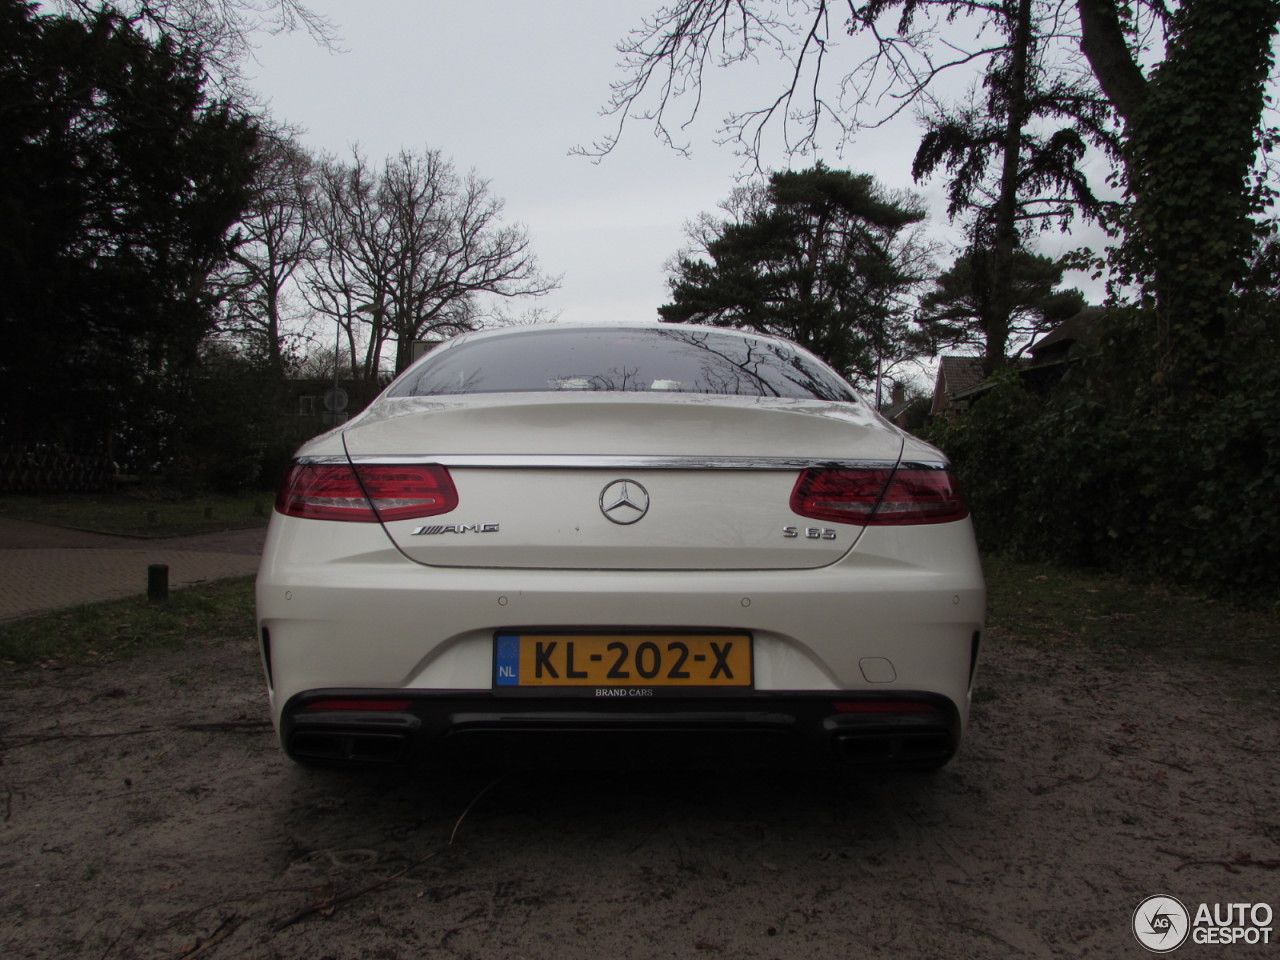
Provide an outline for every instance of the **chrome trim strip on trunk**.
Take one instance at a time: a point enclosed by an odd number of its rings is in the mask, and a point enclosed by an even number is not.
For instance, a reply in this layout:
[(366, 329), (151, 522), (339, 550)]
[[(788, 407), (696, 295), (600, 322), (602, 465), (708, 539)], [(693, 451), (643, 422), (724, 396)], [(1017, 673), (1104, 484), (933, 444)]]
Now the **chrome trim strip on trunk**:
[[(947, 470), (948, 464), (938, 461), (865, 460), (826, 458), (679, 456), (542, 455), (538, 454), (503, 455), (484, 454), (418, 455), (378, 455), (352, 455), (350, 463), (375, 465), (418, 465), (433, 464), (457, 468), (561, 469), (638, 470), (699, 470), (788, 471), (811, 469), (888, 469)], [(347, 464), (348, 458), (340, 455), (299, 457), (297, 463), (310, 465)]]

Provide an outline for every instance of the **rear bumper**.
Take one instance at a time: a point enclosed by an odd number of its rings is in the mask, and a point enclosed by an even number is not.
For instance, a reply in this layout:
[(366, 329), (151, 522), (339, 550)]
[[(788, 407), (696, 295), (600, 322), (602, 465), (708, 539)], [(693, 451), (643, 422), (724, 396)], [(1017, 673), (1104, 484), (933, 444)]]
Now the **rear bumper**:
[[(259, 632), (274, 720), (286, 752), (303, 762), (376, 764), (485, 757), (504, 763), (674, 762), (840, 760), (850, 763), (938, 765), (951, 756), (963, 736), (983, 619), (985, 592), (968, 522), (865, 531), (856, 551), (837, 564), (810, 570), (674, 571), (434, 568), (408, 562), (375, 526), (304, 521), (275, 516), (257, 585)], [(597, 634), (739, 632), (752, 636), (751, 692), (616, 699), (587, 696), (511, 696), (495, 691), (495, 639), (503, 633), (586, 632)], [(402, 702), (394, 710), (307, 710), (317, 699), (342, 697)], [(836, 703), (929, 703), (915, 712), (838, 711)]]
[[(941, 695), (897, 691), (893, 695), (780, 693), (709, 700), (666, 700), (618, 703), (615, 710), (581, 698), (505, 698), (486, 691), (452, 691), (439, 695), (356, 689), (307, 690), (291, 698), (282, 710), (280, 734), (286, 752), (300, 763), (369, 766), (422, 763), (520, 766), (705, 766), (795, 763), (887, 767), (936, 767), (950, 760), (960, 741), (963, 720), (956, 704)], [(358, 702), (363, 709), (331, 709), (343, 700)], [(394, 709), (364, 709), (380, 700)]]

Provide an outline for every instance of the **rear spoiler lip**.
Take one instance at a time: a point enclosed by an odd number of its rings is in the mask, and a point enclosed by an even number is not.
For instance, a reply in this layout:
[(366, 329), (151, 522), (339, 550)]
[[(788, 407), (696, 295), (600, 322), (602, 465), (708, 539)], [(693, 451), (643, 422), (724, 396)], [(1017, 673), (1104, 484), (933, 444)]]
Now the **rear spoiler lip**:
[(336, 455), (297, 457), (298, 464), (322, 464), (415, 465), (434, 464), (452, 468), (685, 470), (786, 471), (813, 469), (851, 470), (876, 469), (948, 470), (946, 461), (930, 460), (849, 459), (801, 457), (620, 455), (467, 454), (422, 455), (359, 454), (350, 456)]

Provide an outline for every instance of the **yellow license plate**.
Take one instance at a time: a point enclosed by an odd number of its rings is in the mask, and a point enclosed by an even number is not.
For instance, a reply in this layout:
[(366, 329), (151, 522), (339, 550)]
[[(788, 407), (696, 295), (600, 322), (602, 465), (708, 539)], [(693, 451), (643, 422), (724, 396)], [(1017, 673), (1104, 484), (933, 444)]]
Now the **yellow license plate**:
[(495, 687), (502, 688), (587, 687), (680, 687), (749, 688), (752, 684), (752, 648), (750, 634), (629, 635), (523, 634), (503, 633), (495, 637)]

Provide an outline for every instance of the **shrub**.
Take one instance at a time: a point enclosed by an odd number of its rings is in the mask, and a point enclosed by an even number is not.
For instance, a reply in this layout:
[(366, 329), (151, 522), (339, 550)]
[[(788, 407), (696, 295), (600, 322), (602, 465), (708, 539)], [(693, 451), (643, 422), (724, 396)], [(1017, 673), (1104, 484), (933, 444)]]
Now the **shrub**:
[(1275, 350), (1256, 341), (1227, 358), (1193, 390), (1160, 379), (1157, 362), (1143, 343), (1141, 317), (1117, 316), (1097, 354), (1072, 364), (1063, 379), (1044, 396), (1029, 392), (1015, 373), (1000, 374), (994, 387), (959, 418), (932, 423), (926, 435), (953, 458), (973, 509), (982, 548), (1021, 559), (1100, 566), (1140, 576), (1192, 584), (1212, 594), (1274, 603), (1280, 581), (1280, 366)]

